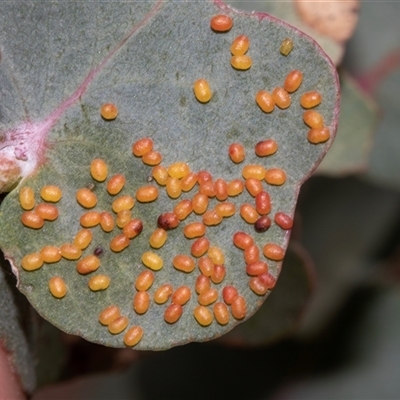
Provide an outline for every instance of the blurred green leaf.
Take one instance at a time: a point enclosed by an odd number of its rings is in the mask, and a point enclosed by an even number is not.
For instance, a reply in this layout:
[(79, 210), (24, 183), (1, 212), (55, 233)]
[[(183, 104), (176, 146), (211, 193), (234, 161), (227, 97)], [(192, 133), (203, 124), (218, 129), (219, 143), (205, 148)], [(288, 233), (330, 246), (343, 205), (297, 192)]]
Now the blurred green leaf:
[(335, 176), (353, 172), (360, 172), (367, 169), (371, 150), (374, 143), (374, 134), (378, 121), (378, 108), (374, 101), (366, 94), (362, 92), (356, 82), (343, 70), (340, 74), (341, 96), (341, 110), (337, 134), (334, 142), (329, 152), (318, 167), (316, 172)]
[(0, 264), (0, 327), (0, 346), (8, 352), (13, 366), (25, 392), (32, 393), (36, 385), (35, 364), (33, 356), (32, 347), (34, 327), (34, 320), (32, 317), (31, 309), (25, 298), (14, 288), (11, 287), (13, 279), (7, 280), (4, 265), (4, 259), (0, 259)]
[(400, 194), (395, 191), (388, 190), (354, 177), (339, 179), (316, 177), (311, 179), (303, 186), (297, 210), (301, 218), (301, 242), (310, 254), (316, 269), (318, 284), (302, 322), (301, 334), (306, 336), (319, 334), (356, 286), (369, 280), (375, 271), (378, 258), (398, 226), (398, 215), (400, 200)]
[(382, 293), (370, 304), (366, 314), (361, 319), (355, 331), (348, 339), (351, 343), (351, 350), (347, 364), (341, 368), (312, 379), (308, 379), (301, 382), (286, 386), (275, 398), (281, 398), (283, 393), (285, 399), (308, 400), (325, 398), (356, 399), (396, 399), (400, 390), (400, 384), (398, 378), (398, 372), (400, 368), (400, 348), (398, 339), (400, 334), (400, 321), (396, 317), (400, 311), (400, 291), (397, 286)]
[(386, 185), (398, 189), (400, 184), (400, 159), (397, 152), (400, 147), (400, 137), (398, 133), (400, 122), (399, 106), (400, 102), (400, 34), (397, 17), (400, 12), (400, 2), (388, 2), (383, 8), (379, 2), (363, 2), (359, 23), (353, 37), (348, 43), (348, 47), (344, 61), (344, 66), (358, 81), (361, 86), (373, 97), (379, 107), (380, 121), (376, 128), (374, 139), (374, 145), (371, 150), (367, 175), (373, 182)]

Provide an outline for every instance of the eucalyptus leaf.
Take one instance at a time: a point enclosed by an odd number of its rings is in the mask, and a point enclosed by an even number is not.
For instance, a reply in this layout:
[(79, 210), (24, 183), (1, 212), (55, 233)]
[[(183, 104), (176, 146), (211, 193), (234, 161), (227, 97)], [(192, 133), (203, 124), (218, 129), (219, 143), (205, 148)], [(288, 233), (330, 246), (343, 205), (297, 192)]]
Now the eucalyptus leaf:
[[(141, 3), (65, 2), (55, 1), (45, 7), (43, 2), (25, 1), (0, 6), (1, 39), (4, 44), (1, 74), (3, 104), (11, 104), (3, 112), (1, 127), (4, 137), (3, 156), (16, 157), (22, 179), (4, 200), (0, 210), (0, 245), (18, 277), (18, 287), (43, 317), (65, 331), (108, 346), (123, 347), (125, 331), (113, 335), (99, 321), (99, 313), (110, 305), (116, 305), (132, 326), (140, 325), (145, 333), (136, 348), (158, 350), (193, 341), (204, 341), (220, 336), (255, 313), (269, 294), (257, 295), (250, 287), (242, 250), (233, 245), (233, 235), (240, 230), (251, 235), (269, 269), (272, 279), (277, 279), (283, 262), (266, 259), (262, 254), (263, 245), (273, 243), (286, 249), (291, 230), (281, 228), (273, 219), (281, 211), (291, 220), (300, 186), (316, 167), (333, 141), (337, 125), (339, 97), (336, 71), (330, 60), (312, 39), (286, 24), (264, 14), (239, 12), (219, 2), (147, 2)], [(224, 326), (215, 320), (207, 327), (201, 326), (192, 315), (198, 303), (195, 282), (200, 273), (197, 267), (190, 273), (180, 271), (172, 266), (173, 257), (180, 253), (189, 256), (192, 242), (184, 236), (182, 228), (191, 222), (202, 222), (202, 216), (192, 213), (175, 229), (169, 231), (165, 246), (153, 250), (148, 242), (161, 214), (172, 211), (181, 199), (192, 199), (199, 186), (173, 200), (164, 188), (149, 178), (153, 168), (132, 154), (132, 144), (145, 137), (152, 139), (165, 167), (177, 162), (186, 162), (192, 171), (208, 170), (214, 179), (221, 178), (226, 181), (242, 178), (243, 165), (257, 164), (265, 168), (281, 168), (288, 176), (284, 185), (276, 186), (261, 182), (272, 201), (271, 228), (260, 234), (238, 212), (243, 203), (254, 204), (254, 199), (245, 189), (239, 196), (227, 198), (236, 206), (236, 213), (215, 226), (207, 226), (206, 236), (212, 245), (223, 251), (226, 274), (222, 283), (212, 283), (221, 302), (223, 287), (233, 285), (248, 305), (244, 318), (232, 318)], [(76, 262), (65, 258), (30, 272), (20, 267), (23, 256), (38, 252), (46, 245), (60, 246), (72, 242), (80, 228), (80, 217), (87, 211), (76, 202), (77, 189), (89, 187), (97, 197), (96, 211), (113, 213), (111, 206), (114, 199), (106, 190), (107, 182), (95, 182), (90, 173), (90, 165), (94, 158), (102, 158), (108, 165), (108, 176), (123, 174), (127, 180), (120, 194), (134, 197), (140, 187), (150, 185), (158, 190), (158, 199), (149, 203), (136, 201), (131, 216), (142, 221), (143, 231), (121, 252), (110, 250), (110, 240), (122, 233), (118, 227), (108, 234), (98, 225), (92, 228), (93, 240), (81, 257), (102, 253), (97, 273), (81, 274), (76, 271)], [(37, 203), (41, 202), (40, 191), (44, 185), (56, 185), (63, 191), (62, 199), (56, 205), (60, 216), (54, 221), (46, 221), (42, 229), (32, 229), (21, 223), (20, 189), (27, 186), (33, 189)], [(291, 94), (291, 107), (264, 113), (255, 103), (255, 94), (261, 90), (271, 90), (282, 85), (288, 73), (296, 68), (304, 74), (300, 89)], [(317, 107), (331, 133), (330, 140), (321, 144), (311, 144), (307, 139), (308, 128), (303, 121), (304, 110), (298, 102), (302, 94), (311, 90), (320, 91), (323, 101)], [(163, 267), (154, 271), (155, 280), (148, 291), (151, 301), (148, 311), (142, 315), (135, 312), (132, 303), (136, 292), (135, 283), (139, 273), (148, 269), (140, 259), (146, 250), (163, 258)], [(164, 314), (171, 301), (159, 306), (152, 300), (156, 289), (164, 283), (191, 288), (191, 298), (183, 307), (183, 314), (176, 323), (165, 323)], [(232, 68), (230, 46), (235, 37), (244, 33), (250, 38), (251, 68), (245, 71)], [(193, 83), (202, 77), (210, 83), (213, 96), (207, 104), (199, 102), (193, 94)], [(210, 28), (210, 19), (217, 14), (224, 14), (233, 18), (233, 27), (228, 33), (217, 33)], [(253, 146), (266, 138), (278, 142), (279, 150), (269, 157), (257, 157)], [(240, 141), (246, 152), (245, 163), (235, 165), (228, 156), (229, 144)], [(93, 291), (88, 288), (89, 278), (99, 273), (106, 275), (112, 280), (107, 290)], [(60, 276), (66, 284), (67, 292), (63, 298), (56, 298), (49, 292), (49, 279)], [(114, 103), (120, 112), (115, 120), (108, 121), (100, 117), (100, 107), (106, 103)], [(280, 54), (280, 45), (285, 38), (292, 38), (295, 47), (287, 57)], [(209, 211), (220, 201), (210, 197)], [(20, 31), (15, 26), (15, 20), (20, 21)], [(212, 316), (212, 304), (207, 309)]]

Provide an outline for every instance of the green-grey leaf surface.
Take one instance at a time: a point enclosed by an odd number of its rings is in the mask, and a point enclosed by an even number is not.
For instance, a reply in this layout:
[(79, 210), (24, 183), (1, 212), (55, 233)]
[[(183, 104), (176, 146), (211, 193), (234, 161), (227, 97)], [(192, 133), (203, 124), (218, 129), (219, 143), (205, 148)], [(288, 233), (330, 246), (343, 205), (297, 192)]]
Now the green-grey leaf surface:
[[(243, 166), (232, 163), (228, 156), (228, 145), (237, 141), (243, 144), (247, 155), (244, 164), (260, 164), (267, 168), (278, 167), (286, 171), (287, 181), (281, 186), (262, 185), (272, 198), (271, 220), (279, 210), (292, 217), (300, 185), (317, 166), (334, 138), (338, 114), (338, 87), (335, 69), (318, 45), (307, 36), (279, 21), (262, 14), (247, 14), (213, 2), (79, 3), (52, 2), (47, 8), (41, 3), (27, 1), (1, 7), (1, 39), (4, 44), (1, 76), (10, 86), (9, 92), (2, 89), (10, 106), (2, 122), (6, 146), (3, 150), (14, 151), (27, 177), (3, 201), (0, 212), (0, 244), (6, 256), (12, 263), (19, 280), (18, 286), (42, 316), (65, 331), (108, 346), (122, 347), (124, 333), (113, 335), (98, 322), (98, 314), (106, 307), (115, 303), (129, 320), (129, 326), (141, 325), (145, 333), (137, 349), (162, 349), (195, 340), (202, 341), (217, 337), (233, 328), (239, 321), (232, 317), (227, 325), (221, 326), (214, 320), (209, 327), (201, 327), (193, 317), (193, 308), (198, 305), (194, 285), (199, 272), (185, 273), (173, 269), (172, 258), (177, 254), (190, 254), (190, 242), (182, 234), (182, 226), (202, 218), (192, 213), (176, 230), (169, 231), (167, 243), (159, 251), (150, 248), (148, 241), (161, 213), (171, 211), (179, 200), (192, 197), (198, 187), (174, 200), (168, 197), (164, 188), (151, 181), (159, 190), (158, 200), (149, 204), (136, 202), (132, 216), (142, 219), (144, 230), (123, 252), (110, 251), (109, 240), (121, 232), (117, 229), (107, 234), (98, 226), (93, 229), (94, 239), (83, 255), (91, 254), (98, 245), (104, 249), (98, 273), (108, 274), (112, 281), (106, 291), (92, 292), (88, 287), (89, 277), (76, 273), (76, 261), (63, 260), (30, 273), (20, 267), (23, 256), (40, 250), (44, 245), (70, 243), (80, 228), (79, 218), (85, 211), (75, 200), (76, 190), (94, 183), (88, 168), (93, 158), (103, 158), (108, 164), (109, 174), (122, 173), (128, 179), (121, 194), (134, 194), (140, 186), (147, 185), (152, 168), (131, 154), (132, 143), (143, 137), (151, 137), (166, 166), (178, 161), (187, 162), (192, 171), (208, 170), (214, 178), (240, 179)], [(273, 222), (270, 229), (260, 235), (236, 213), (215, 227), (208, 227), (206, 235), (212, 245), (223, 249), (227, 275), (222, 283), (213, 285), (218, 291), (220, 301), (223, 286), (234, 285), (247, 302), (246, 320), (258, 309), (268, 295), (258, 296), (250, 288), (242, 252), (232, 244), (233, 233), (243, 230), (252, 235), (260, 250), (268, 241), (286, 248), (291, 230), (283, 230)], [(146, 314), (138, 316), (133, 309), (134, 284), (138, 274), (147, 268), (141, 263), (142, 252), (152, 250), (164, 259), (164, 267), (156, 273), (150, 296), (162, 283), (171, 283), (175, 289), (183, 284), (191, 287), (192, 295), (178, 323), (168, 325), (162, 316), (170, 302), (160, 306), (152, 302)], [(19, 189), (23, 186), (33, 187), (38, 202), (41, 186), (55, 183), (63, 190), (63, 197), (57, 205), (60, 215), (55, 222), (46, 222), (41, 230), (26, 229), (20, 222), (22, 212), (18, 199)], [(254, 102), (255, 94), (262, 89), (270, 90), (283, 84), (286, 75), (295, 68), (304, 73), (302, 85), (292, 96), (292, 105), (286, 110), (276, 109), (270, 114), (263, 113)], [(300, 95), (308, 90), (318, 90), (324, 99), (318, 108), (331, 132), (330, 141), (315, 146), (307, 141), (307, 127), (302, 120), (303, 110), (299, 104)], [(254, 65), (247, 71), (234, 70), (230, 64), (230, 44), (235, 37), (245, 32), (252, 42), (249, 53)], [(231, 15), (235, 24), (229, 33), (217, 34), (210, 29), (210, 17), (220, 13)], [(205, 77), (212, 87), (213, 97), (209, 103), (201, 104), (193, 95), (193, 81)], [(280, 148), (273, 156), (262, 158), (255, 156), (254, 147), (258, 141), (272, 137)], [(99, 199), (95, 210), (110, 212), (113, 199), (105, 189), (106, 183), (96, 183), (94, 191)], [(48, 282), (53, 275), (62, 276), (69, 290), (64, 298), (56, 299), (49, 293)], [(115, 121), (106, 121), (99, 116), (100, 105), (111, 101), (118, 106), (119, 114)], [(279, 53), (280, 44), (287, 36), (294, 40), (294, 50), (286, 57)], [(245, 202), (254, 204), (254, 200), (246, 191), (230, 200), (238, 207)], [(282, 263), (268, 260), (270, 274), (276, 279)], [(36, 30), (29, 29), (39, 21), (45, 21)], [(215, 206), (216, 200), (211, 198), (209, 209)], [(20, 20), (21, 32), (13, 25)], [(21, 136), (20, 143), (11, 142)]]

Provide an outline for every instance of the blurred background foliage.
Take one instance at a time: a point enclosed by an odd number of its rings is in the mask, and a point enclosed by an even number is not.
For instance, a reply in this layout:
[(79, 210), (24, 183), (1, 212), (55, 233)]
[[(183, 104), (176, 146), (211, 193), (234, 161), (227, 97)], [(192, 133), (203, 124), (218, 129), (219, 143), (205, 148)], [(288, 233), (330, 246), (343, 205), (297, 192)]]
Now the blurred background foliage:
[[(333, 30), (334, 35), (318, 32), (300, 17), (295, 4), (290, 2), (240, 1), (230, 3), (236, 8), (268, 12), (291, 23), (315, 37), (336, 63), (340, 74), (342, 92), (341, 113), (338, 134), (331, 151), (301, 190), (289, 252), (285, 260), (282, 274), (272, 294), (255, 316), (226, 335), (212, 342), (191, 344), (157, 353), (105, 348), (62, 333), (36, 316), (38, 328), (35, 335), (37, 390), (32, 399), (144, 399), (226, 399), (396, 399), (400, 392), (400, 243), (400, 59), (399, 2), (348, 2), (348, 8), (341, 8), (345, 2), (336, 2), (340, 8), (327, 14), (339, 24)], [(337, 33), (347, 30), (350, 39), (337, 38)], [(359, 19), (354, 31), (348, 27), (350, 15), (355, 23)], [(22, 375), (31, 371), (19, 371)]]

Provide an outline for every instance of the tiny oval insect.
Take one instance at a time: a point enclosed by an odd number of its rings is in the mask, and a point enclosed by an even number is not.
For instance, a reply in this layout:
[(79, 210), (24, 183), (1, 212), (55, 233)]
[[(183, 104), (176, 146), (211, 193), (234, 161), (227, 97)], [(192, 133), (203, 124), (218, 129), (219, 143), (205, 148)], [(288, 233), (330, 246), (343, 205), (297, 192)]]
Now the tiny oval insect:
[(209, 289), (204, 290), (200, 293), (198, 297), (198, 301), (200, 305), (207, 306), (215, 302), (218, 298), (218, 291), (214, 288), (207, 288)]
[(172, 294), (173, 293), (173, 289), (172, 285), (168, 284), (163, 284), (155, 291), (154, 296), (154, 301), (158, 304), (164, 304), (169, 298)]
[(195, 263), (193, 259), (188, 256), (181, 254), (179, 254), (174, 257), (172, 262), (175, 269), (179, 270), (179, 271), (188, 273), (193, 271), (195, 267)]
[(101, 324), (106, 326), (116, 319), (121, 315), (119, 307), (115, 305), (111, 305), (101, 311), (99, 315), (99, 321)]
[(293, 49), (294, 45), (293, 40), (289, 38), (285, 38), (282, 42), (280, 48), (280, 53), (285, 56), (288, 56)]
[(228, 308), (225, 304), (221, 302), (218, 302), (214, 304), (213, 310), (214, 316), (217, 322), (221, 325), (225, 325), (229, 322), (230, 318), (230, 316)]
[(285, 109), (289, 107), (291, 103), (291, 98), (288, 92), (282, 87), (278, 87), (273, 90), (273, 91), (271, 95), (274, 102), (280, 109)]
[(207, 80), (203, 79), (199, 79), (194, 83), (193, 88), (195, 96), (198, 101), (202, 103), (206, 103), (210, 101), (212, 97), (212, 92), (209, 84)]
[(144, 265), (152, 270), (156, 271), (160, 270), (163, 266), (163, 259), (159, 256), (153, 252), (148, 251), (144, 253), (143, 253), (141, 258)]
[(141, 157), (148, 153), (152, 151), (153, 149), (154, 144), (152, 139), (147, 137), (146, 137), (136, 141), (132, 146), (132, 152), (135, 156), (140, 157)]
[(192, 205), (193, 211), (197, 214), (201, 215), (202, 214), (207, 210), (209, 202), (208, 196), (204, 195), (206, 194), (196, 193), (198, 194), (195, 194), (192, 200)]
[(158, 188), (152, 185), (148, 185), (139, 188), (136, 193), (136, 198), (139, 202), (144, 203), (152, 202), (156, 200), (158, 197)]
[(65, 243), (60, 246), (60, 252), (63, 258), (67, 259), (68, 260), (76, 260), (80, 258), (82, 254), (82, 250), (75, 245), (70, 243)]
[(250, 42), (249, 38), (245, 35), (241, 35), (237, 37), (236, 37), (232, 43), (230, 48), (232, 55), (237, 56), (243, 55), (247, 52), (249, 48)]
[(85, 275), (95, 271), (100, 267), (100, 260), (97, 256), (93, 255), (88, 255), (77, 262), (76, 268), (77, 272), (83, 275)]
[(236, 207), (234, 203), (228, 202), (224, 202), (220, 203), (215, 206), (215, 210), (218, 215), (224, 218), (230, 217), (234, 215), (236, 211)]
[(229, 156), (234, 163), (241, 163), (245, 158), (245, 150), (242, 144), (238, 143), (232, 143), (229, 147), (228, 152)]
[(308, 110), (303, 113), (303, 119), (306, 125), (313, 129), (319, 129), (323, 127), (324, 125), (324, 119), (322, 115), (318, 112), (314, 110)]
[(88, 283), (90, 290), (95, 291), (99, 291), (104, 290), (108, 288), (110, 284), (110, 279), (108, 276), (104, 275), (98, 275), (91, 277)]
[(90, 228), (100, 224), (101, 219), (100, 214), (102, 213), (95, 211), (89, 211), (81, 215), (80, 220), (80, 224), (85, 228)]
[(106, 163), (103, 159), (97, 158), (92, 160), (90, 167), (90, 171), (91, 175), (96, 181), (101, 182), (105, 181), (107, 177), (108, 173), (108, 167)]
[(210, 27), (216, 32), (225, 32), (229, 31), (232, 27), (233, 26), (233, 22), (232, 18), (226, 15), (225, 15), (219, 14), (221, 15), (216, 15), (211, 18), (210, 23)]
[(179, 319), (182, 315), (183, 311), (183, 307), (180, 305), (172, 303), (172, 304), (167, 307), (164, 313), (164, 319), (167, 323), (172, 324), (178, 321)]
[(249, 69), (252, 65), (252, 58), (247, 55), (239, 55), (235, 56), (232, 56), (231, 61), (231, 65), (234, 69), (244, 71)]
[(63, 298), (66, 294), (68, 289), (64, 279), (58, 276), (53, 276), (49, 281), (48, 285), (50, 293), (56, 298), (59, 299)]
[(193, 211), (192, 202), (190, 199), (185, 199), (176, 204), (173, 211), (177, 218), (181, 221), (187, 218), (192, 212)]
[(168, 196), (174, 199), (178, 198), (181, 194), (182, 190), (181, 187), (181, 183), (179, 179), (170, 177), (167, 180), (166, 185), (166, 189)]
[(146, 291), (139, 291), (135, 293), (133, 300), (133, 308), (136, 313), (140, 315), (144, 314), (148, 311), (150, 304), (150, 296), (148, 292)]
[(263, 180), (265, 176), (265, 169), (262, 165), (254, 164), (247, 164), (242, 170), (242, 175), (245, 179), (249, 179), (251, 178), (259, 180)]
[(188, 164), (184, 162), (177, 162), (170, 165), (167, 170), (168, 170), (168, 174), (173, 178), (181, 179), (182, 178), (186, 176), (191, 172)]
[(127, 317), (123, 316), (120, 316), (116, 318), (116, 319), (109, 323), (108, 328), (108, 329), (111, 334), (118, 334), (125, 330), (128, 325), (129, 322)]
[(122, 210), (117, 213), (117, 217), (116, 222), (117, 226), (122, 229), (127, 223), (131, 220), (132, 214), (131, 210)]
[(165, 243), (167, 239), (167, 231), (161, 228), (156, 228), (151, 235), (149, 239), (149, 242), (150, 246), (157, 249), (162, 247)]
[(283, 185), (286, 181), (286, 174), (284, 170), (277, 168), (266, 169), (265, 180), (266, 182), (271, 185), (278, 186)]
[(110, 232), (114, 229), (115, 223), (113, 215), (110, 213), (105, 211), (100, 213), (100, 225), (104, 232)]
[(303, 76), (302, 72), (298, 70), (293, 70), (286, 76), (283, 87), (287, 92), (291, 93), (296, 91), (300, 86), (302, 82)]
[(86, 249), (90, 244), (93, 238), (93, 234), (91, 230), (87, 229), (81, 229), (75, 236), (74, 241), (73, 239), (73, 244), (82, 250)]
[(272, 139), (267, 139), (257, 143), (255, 146), (255, 154), (260, 157), (270, 156), (271, 155), (275, 154), (278, 149), (278, 145), (276, 141)]
[(24, 187), (20, 189), (19, 194), (19, 200), (20, 204), (23, 209), (28, 211), (33, 209), (35, 205), (35, 198), (33, 189), (30, 187)]
[(202, 274), (198, 276), (195, 283), (195, 289), (198, 295), (206, 291), (211, 288), (211, 283), (210, 278)]
[(238, 320), (242, 319), (246, 316), (247, 312), (247, 305), (246, 301), (242, 296), (238, 295), (233, 300), (231, 306), (231, 311), (234, 318)]
[(267, 113), (271, 113), (274, 109), (275, 107), (275, 103), (271, 95), (271, 94), (264, 90), (257, 92), (255, 99), (257, 104), (263, 112)]
[(27, 271), (34, 271), (42, 267), (44, 261), (41, 254), (39, 253), (32, 253), (25, 255), (22, 259), (21, 264), (23, 269)]
[(272, 243), (268, 243), (264, 245), (263, 249), (263, 253), (266, 258), (276, 261), (280, 261), (284, 258), (285, 254), (285, 252), (283, 248), (276, 244)]
[(61, 199), (62, 195), (62, 191), (58, 186), (54, 185), (47, 185), (41, 188), (40, 195), (42, 199), (48, 202), (57, 202)]
[(163, 229), (166, 230), (170, 230), (176, 228), (179, 224), (179, 220), (175, 214), (167, 212), (167, 213), (162, 214), (158, 217), (157, 221), (158, 227)]
[(119, 193), (123, 188), (125, 184), (126, 179), (125, 179), (124, 175), (120, 174), (116, 174), (111, 177), (107, 183), (107, 190), (110, 195), (115, 195)]
[(135, 288), (139, 291), (145, 291), (149, 289), (152, 285), (154, 281), (154, 275), (153, 271), (145, 270), (140, 273), (136, 279), (135, 284)]
[(227, 189), (228, 195), (228, 196), (233, 197), (237, 196), (242, 193), (245, 185), (244, 184), (242, 180), (238, 179), (235, 179), (228, 183)]
[(216, 246), (211, 246), (208, 251), (207, 254), (207, 256), (211, 259), (214, 264), (221, 265), (225, 263), (225, 257), (223, 252), (222, 249)]
[(321, 103), (322, 99), (322, 97), (320, 93), (316, 91), (311, 91), (303, 94), (300, 99), (300, 103), (302, 107), (306, 109), (313, 108), (317, 106)]
[(45, 246), (41, 249), (40, 254), (42, 258), (45, 263), (53, 263), (57, 262), (61, 260), (61, 253), (59, 248), (55, 246), (53, 246), (47, 245), (49, 246)]
[(271, 221), (269, 217), (265, 215), (264, 215), (257, 219), (257, 220), (254, 224), (254, 228), (256, 232), (261, 233), (266, 231), (270, 228), (271, 224)]
[(187, 286), (179, 286), (172, 295), (171, 299), (174, 304), (184, 305), (185, 304), (190, 300), (191, 296), (191, 291), (189, 287)]
[(292, 228), (293, 224), (293, 219), (288, 215), (282, 212), (279, 212), (275, 214), (274, 220), (276, 224), (280, 227), (285, 230), (288, 230)]
[(203, 236), (206, 232), (206, 227), (203, 223), (199, 222), (192, 222), (190, 223), (184, 227), (183, 232), (185, 237), (189, 239), (197, 238)]
[(129, 347), (133, 347), (135, 346), (139, 343), (143, 336), (144, 332), (143, 333), (143, 328), (140, 326), (134, 326), (130, 328), (129, 328), (125, 334), (124, 337), (124, 344)]
[(245, 203), (241, 205), (240, 210), (240, 214), (243, 219), (248, 223), (250, 224), (254, 224), (259, 217), (259, 215), (255, 208), (250, 204), (249, 203)]
[(155, 166), (161, 163), (162, 159), (162, 156), (160, 152), (156, 151), (150, 151), (142, 156), (142, 162), (147, 165), (154, 166)]
[(191, 246), (191, 253), (193, 256), (198, 258), (202, 256), (208, 251), (210, 244), (209, 240), (207, 238), (203, 237), (199, 237), (199, 238), (195, 240)]
[(161, 165), (156, 165), (158, 166), (154, 166), (152, 170), (152, 176), (156, 181), (159, 185), (164, 186), (166, 185), (167, 180), (169, 176), (167, 168)]
[(118, 109), (115, 104), (111, 103), (105, 103), (107, 104), (103, 104), (100, 111), (102, 118), (106, 120), (113, 120), (117, 117), (118, 113)]
[(221, 223), (223, 218), (217, 213), (215, 209), (214, 209), (207, 211), (203, 214), (202, 219), (204, 225), (211, 226), (215, 226), (220, 224)]
[(25, 211), (21, 216), (21, 221), (23, 225), (29, 228), (34, 229), (39, 229), (43, 227), (44, 223), (44, 219), (38, 214), (34, 211)]
[(83, 207), (89, 209), (95, 207), (97, 204), (97, 198), (96, 194), (92, 192), (92, 191), (86, 188), (82, 188), (77, 190), (76, 195), (76, 199), (79, 204)]
[(250, 195), (254, 197), (258, 194), (263, 191), (263, 187), (261, 181), (257, 179), (253, 178), (249, 178), (251, 179), (246, 179), (245, 184), (245, 186)]
[(181, 179), (181, 187), (182, 191), (187, 192), (191, 190), (197, 182), (197, 174), (193, 172), (190, 172), (190, 173)]
[(128, 195), (123, 195), (118, 197), (114, 200), (112, 204), (112, 208), (115, 213), (117, 213), (123, 210), (128, 210), (132, 209), (135, 203), (135, 199), (132, 196)]
[(214, 270), (214, 264), (212, 260), (207, 256), (203, 256), (205, 257), (201, 257), (198, 261), (198, 265), (199, 269), (203, 275), (208, 276), (206, 277), (211, 277), (212, 274)]
[(242, 250), (244, 250), (249, 247), (253, 245), (254, 245), (254, 239), (248, 234), (244, 232), (241, 231), (237, 231), (233, 236), (233, 242), (235, 246)]
[(234, 299), (237, 297), (238, 293), (237, 289), (234, 286), (228, 285), (224, 287), (222, 291), (222, 295), (223, 299), (226, 304), (231, 305)]
[(46, 221), (53, 221), (57, 219), (59, 215), (59, 213), (58, 209), (55, 205), (46, 203), (39, 203), (35, 208), (35, 212), (40, 216)]
[(330, 131), (328, 127), (324, 127), (320, 128), (310, 129), (307, 135), (307, 138), (310, 143), (315, 144), (323, 143), (329, 140), (330, 136)]
[(207, 307), (201, 305), (196, 307), (195, 308), (193, 312), (194, 317), (198, 323), (202, 326), (208, 326), (212, 323), (213, 319), (213, 315)]
[(130, 240), (128, 236), (122, 233), (113, 238), (110, 242), (110, 249), (114, 252), (120, 252), (127, 248), (130, 244)]

